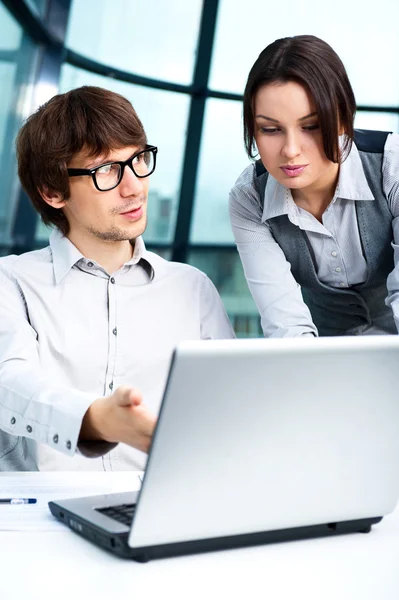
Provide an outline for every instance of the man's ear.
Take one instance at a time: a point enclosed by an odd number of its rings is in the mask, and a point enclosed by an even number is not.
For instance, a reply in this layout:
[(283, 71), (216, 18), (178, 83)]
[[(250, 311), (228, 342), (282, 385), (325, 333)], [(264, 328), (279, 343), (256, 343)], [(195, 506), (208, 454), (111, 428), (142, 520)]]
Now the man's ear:
[(64, 207), (66, 203), (61, 194), (56, 192), (52, 192), (47, 189), (41, 189), (43, 190), (38, 190), (44, 201), (51, 206), (56, 209), (60, 209)]

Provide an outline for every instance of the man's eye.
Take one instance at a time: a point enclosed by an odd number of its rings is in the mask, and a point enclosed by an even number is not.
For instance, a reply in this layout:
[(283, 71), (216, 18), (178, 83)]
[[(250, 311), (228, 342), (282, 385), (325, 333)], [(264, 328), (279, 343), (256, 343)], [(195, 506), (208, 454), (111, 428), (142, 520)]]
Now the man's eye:
[(143, 157), (143, 153), (140, 153), (140, 154), (134, 157), (133, 162), (135, 164), (140, 164), (138, 163), (142, 162), (144, 155)]
[(106, 175), (110, 173), (112, 167), (113, 166), (109, 164), (101, 167), (97, 170), (97, 174), (102, 175)]
[(119, 164), (117, 163), (112, 163), (103, 166), (98, 169), (97, 172), (98, 175), (107, 175), (115, 173), (119, 171)]

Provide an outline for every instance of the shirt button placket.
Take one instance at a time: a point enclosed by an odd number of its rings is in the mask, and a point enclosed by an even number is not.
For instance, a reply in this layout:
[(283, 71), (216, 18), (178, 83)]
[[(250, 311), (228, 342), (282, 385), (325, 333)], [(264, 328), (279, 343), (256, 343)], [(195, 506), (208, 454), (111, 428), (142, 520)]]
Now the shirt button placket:
[(114, 386), (115, 356), (116, 358), (116, 345), (117, 327), (115, 322), (116, 320), (116, 296), (115, 277), (111, 276), (109, 279), (110, 286), (109, 287), (109, 294), (108, 329), (110, 337), (109, 344), (108, 368), (106, 375), (106, 383), (108, 390), (112, 393)]

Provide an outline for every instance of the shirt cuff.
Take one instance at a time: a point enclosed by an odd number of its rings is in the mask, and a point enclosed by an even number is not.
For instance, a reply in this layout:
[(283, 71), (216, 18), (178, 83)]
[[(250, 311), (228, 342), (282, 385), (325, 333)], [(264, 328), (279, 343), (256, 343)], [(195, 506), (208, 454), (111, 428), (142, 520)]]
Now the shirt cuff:
[(82, 441), (78, 442), (77, 449), (77, 453), (87, 458), (97, 458), (102, 456), (106, 454), (115, 448), (119, 444), (98, 440), (93, 441)]
[(6, 431), (13, 435), (34, 439), (36, 442), (45, 444), (56, 450), (73, 457), (77, 449), (78, 440), (84, 415), (92, 403), (97, 399), (98, 395), (66, 389), (58, 390), (39, 391), (31, 398), (24, 411), (18, 412), (8, 407), (2, 407), (2, 421), (10, 423)]

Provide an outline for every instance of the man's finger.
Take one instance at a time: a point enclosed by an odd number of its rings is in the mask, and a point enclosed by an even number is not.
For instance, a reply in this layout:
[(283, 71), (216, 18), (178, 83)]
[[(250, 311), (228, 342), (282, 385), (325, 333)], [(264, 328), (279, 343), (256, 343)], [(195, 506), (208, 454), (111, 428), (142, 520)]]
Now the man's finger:
[(116, 399), (119, 406), (137, 406), (141, 404), (142, 400), (142, 396), (139, 390), (132, 388), (123, 386), (118, 389), (115, 394)]

